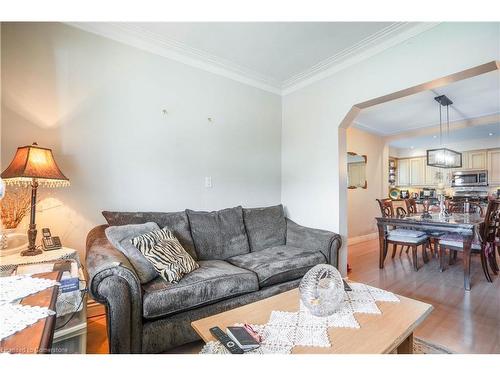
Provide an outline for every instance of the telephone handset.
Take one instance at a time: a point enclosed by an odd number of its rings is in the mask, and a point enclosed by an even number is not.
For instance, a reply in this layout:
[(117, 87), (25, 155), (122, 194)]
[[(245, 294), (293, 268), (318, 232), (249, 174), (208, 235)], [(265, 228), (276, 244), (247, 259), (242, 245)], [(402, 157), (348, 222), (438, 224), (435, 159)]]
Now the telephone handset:
[(42, 241), (44, 250), (48, 251), (51, 250), (56, 250), (61, 248), (62, 247), (61, 242), (59, 237), (52, 237), (49, 228), (43, 228), (42, 231), (43, 236)]

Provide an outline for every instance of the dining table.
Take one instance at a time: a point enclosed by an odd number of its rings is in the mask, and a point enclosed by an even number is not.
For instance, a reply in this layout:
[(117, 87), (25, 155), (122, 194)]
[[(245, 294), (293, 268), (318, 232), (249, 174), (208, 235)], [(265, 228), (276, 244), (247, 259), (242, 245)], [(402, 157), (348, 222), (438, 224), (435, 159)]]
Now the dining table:
[(480, 225), (484, 222), (484, 218), (478, 213), (453, 213), (446, 215), (437, 212), (419, 213), (390, 217), (376, 217), (379, 236), (379, 268), (383, 270), (388, 248), (387, 238), (390, 231), (395, 228), (402, 228), (418, 230), (435, 236), (437, 232), (443, 235), (450, 234), (457, 236), (463, 240), (463, 256), (464, 286), (465, 290), (471, 290), (470, 277), (470, 259), (472, 243)]

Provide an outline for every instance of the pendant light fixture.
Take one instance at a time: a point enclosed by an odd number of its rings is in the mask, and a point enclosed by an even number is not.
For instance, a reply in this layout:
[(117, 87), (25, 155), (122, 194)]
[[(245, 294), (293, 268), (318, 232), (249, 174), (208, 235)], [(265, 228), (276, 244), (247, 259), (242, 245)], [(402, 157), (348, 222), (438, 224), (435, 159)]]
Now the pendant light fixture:
[(447, 137), (449, 141), (449, 106), (454, 103), (445, 95), (441, 95), (434, 98), (438, 103), (439, 109), (440, 137), (440, 148), (427, 150), (427, 165), (429, 166), (441, 168), (462, 168), (462, 154), (456, 151), (443, 147), (443, 138), (442, 107), (446, 107)]

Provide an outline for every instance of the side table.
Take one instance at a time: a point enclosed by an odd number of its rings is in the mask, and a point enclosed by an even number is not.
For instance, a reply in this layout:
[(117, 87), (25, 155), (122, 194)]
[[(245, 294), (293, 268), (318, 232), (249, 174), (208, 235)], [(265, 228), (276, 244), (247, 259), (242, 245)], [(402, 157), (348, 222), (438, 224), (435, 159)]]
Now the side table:
[[(55, 309), (58, 314), (56, 321), (55, 319), (52, 347), (49, 351), (54, 354), (86, 354), (87, 327), (87, 316), (86, 305), (87, 297), (83, 296), (81, 303), (76, 302), (76, 296), (68, 294), (59, 294)], [(22, 269), (27, 270), (22, 273), (36, 273), (30, 270), (39, 268), (50, 267), (50, 264), (62, 260), (70, 260), (78, 266), (78, 277), (80, 281), (80, 293), (86, 286), (86, 281), (82, 266), (79, 259), (78, 252), (74, 249), (64, 247), (60, 249), (51, 251), (45, 251), (41, 254), (29, 257), (23, 256), (16, 254), (0, 257), (0, 276), (7, 276), (16, 273)]]

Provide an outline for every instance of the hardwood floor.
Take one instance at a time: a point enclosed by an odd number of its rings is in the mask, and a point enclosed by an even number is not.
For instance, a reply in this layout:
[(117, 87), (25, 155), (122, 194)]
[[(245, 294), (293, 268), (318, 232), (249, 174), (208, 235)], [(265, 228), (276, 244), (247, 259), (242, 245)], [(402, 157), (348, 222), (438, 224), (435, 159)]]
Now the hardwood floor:
[(413, 271), (410, 256), (403, 253), (399, 258), (399, 248), (395, 258), (391, 260), (392, 248), (389, 252), (382, 270), (378, 269), (378, 239), (349, 246), (349, 263), (352, 268), (349, 278), (391, 291), (395, 293), (429, 303), (434, 306), (434, 310), (421, 326), (416, 330), (415, 335), (430, 342), (442, 345), (457, 353), (500, 353), (500, 276), (494, 276), (494, 283), (488, 283), (484, 276), (478, 255), (473, 255), (471, 265), (471, 291), (467, 292), (463, 287), (463, 272), (460, 254), (455, 264), (447, 267), (446, 271), (440, 273), (438, 259), (434, 258), (424, 265), (419, 251), (419, 272)]
[[(434, 310), (422, 325), (416, 330), (415, 335), (432, 343), (442, 345), (457, 353), (500, 353), (500, 277), (495, 275), (493, 284), (487, 282), (482, 272), (479, 256), (474, 255), (471, 266), (472, 288), (470, 292), (463, 290), (463, 273), (460, 255), (455, 265), (447, 266), (446, 272), (440, 273), (438, 260), (434, 258), (424, 265), (419, 251), (419, 272), (413, 271), (410, 257), (404, 253), (399, 257), (399, 252), (393, 260), (390, 256), (393, 249), (389, 253), (383, 270), (378, 269), (378, 239), (349, 246), (349, 263), (352, 269), (348, 278), (392, 291), (401, 295), (433, 304)], [(107, 353), (106, 322), (104, 315), (88, 319), (88, 353)], [(170, 352), (174, 353), (197, 353), (201, 348), (201, 342), (181, 346)]]

